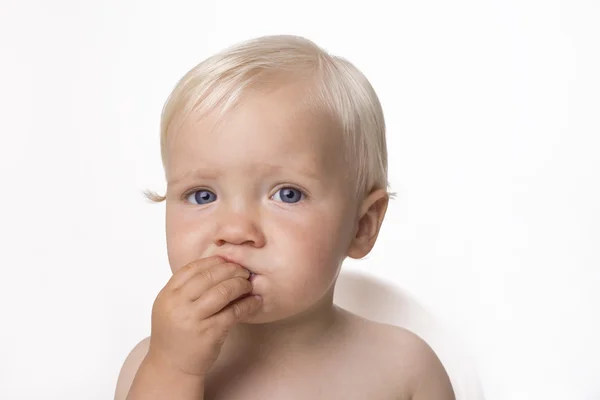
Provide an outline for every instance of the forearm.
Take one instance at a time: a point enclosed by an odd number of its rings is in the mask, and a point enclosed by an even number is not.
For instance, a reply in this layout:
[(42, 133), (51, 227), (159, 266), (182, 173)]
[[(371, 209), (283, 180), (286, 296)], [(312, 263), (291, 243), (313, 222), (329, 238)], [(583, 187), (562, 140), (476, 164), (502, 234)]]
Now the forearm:
[(147, 358), (141, 364), (133, 381), (126, 399), (129, 400), (204, 400), (204, 378), (174, 371), (166, 367)]

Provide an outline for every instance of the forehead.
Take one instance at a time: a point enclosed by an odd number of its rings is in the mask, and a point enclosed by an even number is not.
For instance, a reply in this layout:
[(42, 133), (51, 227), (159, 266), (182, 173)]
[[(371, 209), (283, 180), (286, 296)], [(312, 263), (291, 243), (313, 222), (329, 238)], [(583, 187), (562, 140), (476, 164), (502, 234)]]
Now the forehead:
[(301, 85), (290, 84), (268, 91), (258, 91), (247, 94), (236, 107), (229, 111), (220, 119), (217, 111), (200, 116), (192, 114), (177, 133), (167, 139), (168, 171), (171, 178), (184, 174), (190, 169), (208, 166), (215, 169), (222, 168), (232, 169), (263, 166), (301, 168), (307, 172), (317, 174), (339, 168), (343, 164), (342, 135), (336, 123), (325, 113), (308, 106), (306, 91)]

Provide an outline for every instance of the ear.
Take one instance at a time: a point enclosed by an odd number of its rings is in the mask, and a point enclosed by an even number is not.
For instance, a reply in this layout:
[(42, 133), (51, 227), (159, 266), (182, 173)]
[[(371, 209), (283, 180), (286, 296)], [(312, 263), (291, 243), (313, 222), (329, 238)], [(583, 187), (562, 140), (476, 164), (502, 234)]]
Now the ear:
[(357, 224), (355, 228), (355, 233), (350, 244), (348, 251), (348, 256), (355, 259), (359, 259), (365, 257), (372, 249), (378, 236), (387, 208), (389, 200), (389, 195), (384, 189), (379, 189), (374, 191), (365, 198), (359, 210)]

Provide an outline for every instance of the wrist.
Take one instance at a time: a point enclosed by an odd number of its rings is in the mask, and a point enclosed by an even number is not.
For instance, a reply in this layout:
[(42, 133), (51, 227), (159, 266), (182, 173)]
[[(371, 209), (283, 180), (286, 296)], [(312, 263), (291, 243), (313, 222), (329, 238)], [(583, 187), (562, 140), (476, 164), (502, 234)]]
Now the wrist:
[(151, 368), (152, 368), (167, 376), (171, 376), (175, 378), (179, 378), (183, 380), (187, 380), (204, 381), (204, 375), (202, 374), (190, 372), (182, 368), (160, 352), (150, 349), (143, 361), (145, 363)]
[(149, 352), (143, 360), (133, 381), (127, 400), (145, 399), (165, 399), (180, 400), (193, 399), (195, 400), (202, 399), (204, 394), (204, 376), (191, 374), (177, 368), (164, 359), (156, 355)]

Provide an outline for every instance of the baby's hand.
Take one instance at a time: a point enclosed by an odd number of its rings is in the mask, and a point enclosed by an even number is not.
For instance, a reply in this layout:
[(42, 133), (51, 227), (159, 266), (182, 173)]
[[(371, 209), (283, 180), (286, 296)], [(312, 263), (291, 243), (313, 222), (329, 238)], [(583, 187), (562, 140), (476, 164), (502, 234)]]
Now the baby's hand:
[(216, 256), (192, 262), (175, 272), (169, 281), (157, 296), (152, 311), (151, 333), (147, 358), (177, 372), (202, 377), (207, 373), (217, 359), (230, 328), (241, 319), (257, 310), (262, 302), (258, 296), (246, 296), (252, 289), (252, 283), (248, 280), (250, 273), (239, 265), (226, 262)]

